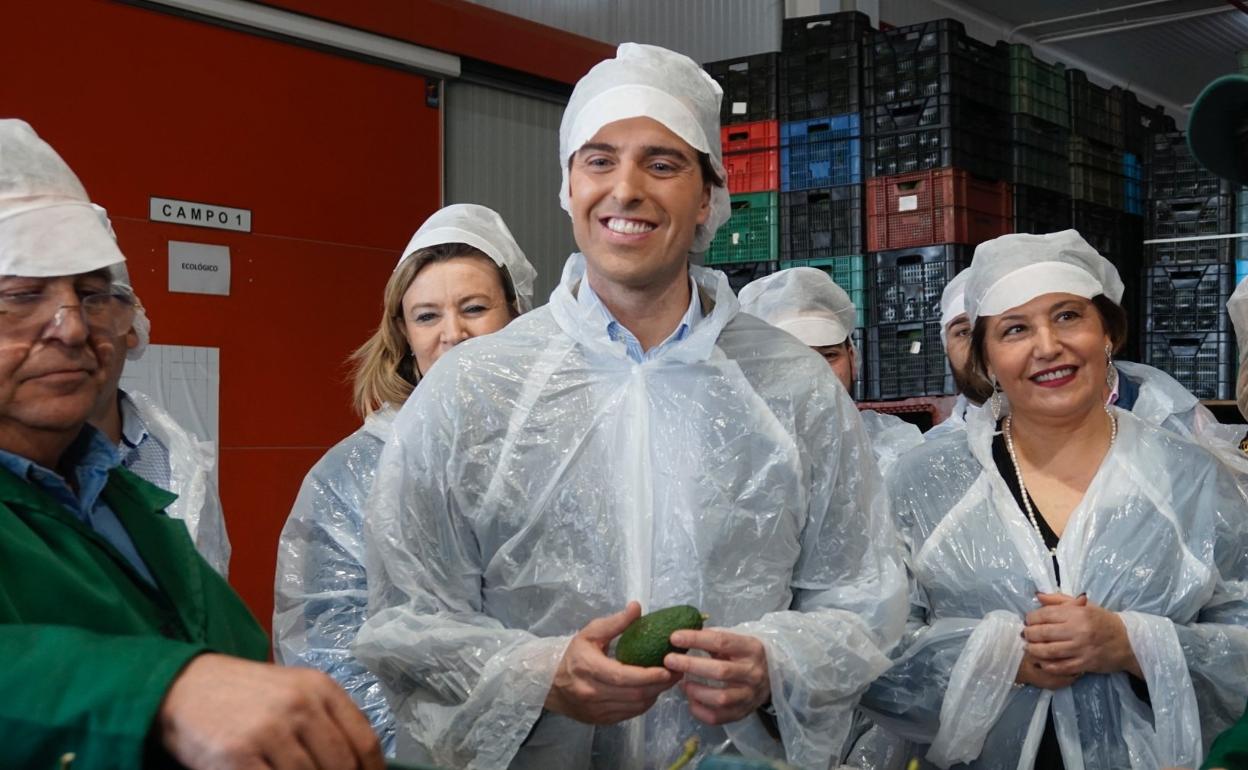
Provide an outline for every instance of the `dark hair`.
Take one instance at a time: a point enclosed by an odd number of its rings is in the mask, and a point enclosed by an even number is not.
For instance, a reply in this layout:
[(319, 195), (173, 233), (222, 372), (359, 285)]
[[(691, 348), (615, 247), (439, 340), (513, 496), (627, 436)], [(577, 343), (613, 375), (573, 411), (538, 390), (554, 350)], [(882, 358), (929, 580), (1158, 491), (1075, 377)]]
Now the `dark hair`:
[(711, 162), (711, 158), (708, 153), (698, 152), (698, 161), (702, 176), (704, 182), (715, 187), (723, 187), (725, 183), (715, 170)]
[[(1128, 340), (1129, 324), (1125, 310), (1119, 305), (1103, 295), (1096, 295), (1090, 301), (1097, 311), (1104, 329), (1110, 340), (1113, 353), (1119, 352)], [(970, 373), (978, 375), (990, 383), (988, 374), (985, 347), (987, 331), (987, 318), (982, 316), (976, 320), (972, 333), (968, 366)], [(987, 397), (991, 397), (990, 390)]]

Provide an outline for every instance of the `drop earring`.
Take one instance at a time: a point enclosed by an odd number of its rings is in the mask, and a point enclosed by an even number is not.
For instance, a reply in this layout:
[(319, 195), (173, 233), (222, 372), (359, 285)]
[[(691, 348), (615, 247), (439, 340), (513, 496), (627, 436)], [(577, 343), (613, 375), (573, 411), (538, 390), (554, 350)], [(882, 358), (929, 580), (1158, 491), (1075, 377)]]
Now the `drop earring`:
[(990, 375), (990, 380), (993, 392), (990, 401), (990, 407), (993, 418), (994, 424), (1000, 421), (1002, 408), (1001, 401), (1001, 390), (999, 384), (994, 376)]

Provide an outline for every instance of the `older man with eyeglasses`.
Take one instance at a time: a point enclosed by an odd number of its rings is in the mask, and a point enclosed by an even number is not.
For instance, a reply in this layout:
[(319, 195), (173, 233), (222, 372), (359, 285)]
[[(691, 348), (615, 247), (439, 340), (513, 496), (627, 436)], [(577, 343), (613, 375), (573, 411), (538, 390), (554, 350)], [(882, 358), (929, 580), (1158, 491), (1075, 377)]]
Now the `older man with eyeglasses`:
[(50, 768), (162, 767), (213, 768), (293, 767), (382, 768), (380, 750), (367, 722), (343, 692), (321, 673), (264, 665), (268, 650), (266, 635), (228, 584), (197, 554), (183, 522), (164, 514), (174, 497), (122, 468), (114, 444), (86, 422), (107, 382), (110, 362), (125, 353), (115, 343), (134, 324), (135, 298), (115, 285), (109, 268), (125, 260), (88, 201), (85, 190), (63, 160), (21, 120), (0, 120), (0, 662), (0, 742), (4, 766)]

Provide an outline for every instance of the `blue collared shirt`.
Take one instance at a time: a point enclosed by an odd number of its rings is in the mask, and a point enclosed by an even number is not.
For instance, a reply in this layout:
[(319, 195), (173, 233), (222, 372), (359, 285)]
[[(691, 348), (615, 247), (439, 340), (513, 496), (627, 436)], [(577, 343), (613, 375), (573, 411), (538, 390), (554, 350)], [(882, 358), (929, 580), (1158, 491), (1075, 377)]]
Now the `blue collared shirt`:
[(617, 320), (593, 290), (587, 279), (581, 281), (577, 296), (578, 304), (587, 309), (597, 311), (611, 341), (624, 342), (628, 357), (636, 363), (642, 363), (658, 356), (664, 351), (687, 337), (691, 332), (704, 318), (698, 288), (691, 275), (690, 279), (691, 300), (689, 306), (680, 323), (669, 337), (648, 351), (644, 351), (638, 339)]
[(80, 434), (66, 451), (66, 458), (72, 465), (77, 485), (77, 494), (62, 476), (26, 458), (0, 449), (0, 466), (49, 495), (116, 549), (142, 578), (155, 587), (155, 581), (124, 526), (102, 498), (102, 492), (108, 481), (110, 470), (121, 463), (118, 454), (105, 435), (90, 425), (84, 425)]

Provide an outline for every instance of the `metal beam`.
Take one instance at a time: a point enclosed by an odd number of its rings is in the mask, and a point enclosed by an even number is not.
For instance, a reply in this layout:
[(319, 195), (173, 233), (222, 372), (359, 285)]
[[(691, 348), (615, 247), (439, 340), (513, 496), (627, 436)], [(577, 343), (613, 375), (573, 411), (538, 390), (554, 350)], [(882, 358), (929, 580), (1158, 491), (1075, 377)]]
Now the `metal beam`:
[(438, 77), (458, 77), (461, 71), (459, 57), (399, 40), (244, 0), (148, 0), (153, 4), (258, 31), (399, 65)]

